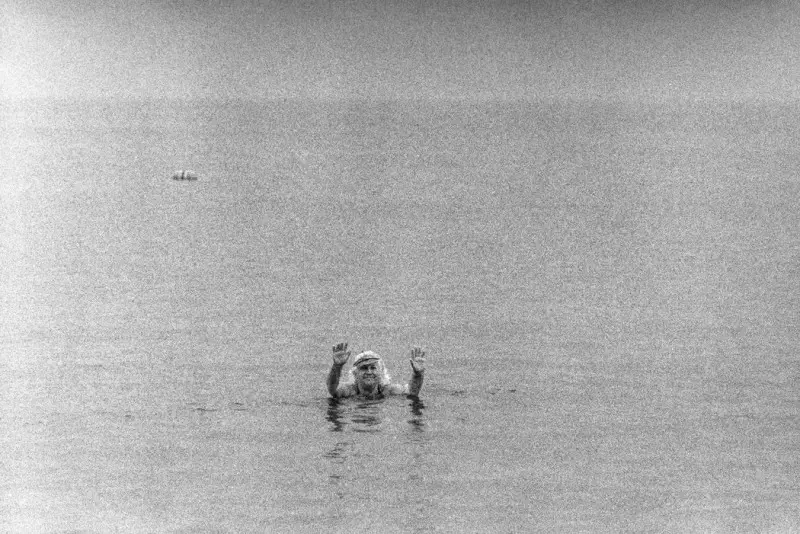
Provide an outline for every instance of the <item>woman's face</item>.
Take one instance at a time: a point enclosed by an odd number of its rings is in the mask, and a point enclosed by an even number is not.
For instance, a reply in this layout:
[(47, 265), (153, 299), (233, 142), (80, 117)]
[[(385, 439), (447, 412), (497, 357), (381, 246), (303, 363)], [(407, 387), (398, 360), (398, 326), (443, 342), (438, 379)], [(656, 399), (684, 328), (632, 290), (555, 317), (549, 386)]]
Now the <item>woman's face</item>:
[(357, 380), (362, 384), (369, 385), (378, 384), (380, 379), (380, 369), (377, 362), (369, 362), (357, 367), (354, 374)]

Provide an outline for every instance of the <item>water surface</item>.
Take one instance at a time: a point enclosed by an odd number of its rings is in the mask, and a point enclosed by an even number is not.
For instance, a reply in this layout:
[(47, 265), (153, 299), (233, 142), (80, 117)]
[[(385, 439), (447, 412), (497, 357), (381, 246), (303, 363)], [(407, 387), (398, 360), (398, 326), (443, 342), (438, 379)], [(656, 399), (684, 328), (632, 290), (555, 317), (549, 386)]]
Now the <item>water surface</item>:
[[(798, 530), (798, 351), (800, 238), (797, 127), (800, 111), (791, 106), (722, 104), (645, 106), (561, 103), (313, 102), (40, 101), (3, 105), (1, 326), (3, 390), (0, 525), (5, 531), (309, 532), (328, 531), (789, 532)], [(394, 398), (373, 402), (328, 400), (324, 386), (332, 345), (339, 341), (383, 354), (396, 381), (409, 379), (409, 348), (420, 343), (428, 349), (428, 372), (420, 399)], [(173, 182), (171, 173), (185, 167), (199, 174), (198, 182)]]

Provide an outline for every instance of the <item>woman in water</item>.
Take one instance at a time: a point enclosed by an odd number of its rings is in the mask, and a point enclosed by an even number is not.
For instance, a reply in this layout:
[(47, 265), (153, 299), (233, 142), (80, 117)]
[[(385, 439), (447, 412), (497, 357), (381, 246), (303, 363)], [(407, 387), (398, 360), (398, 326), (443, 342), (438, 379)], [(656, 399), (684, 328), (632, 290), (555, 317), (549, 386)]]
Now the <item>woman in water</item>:
[(349, 372), (350, 376), (348, 381), (341, 385), (339, 383), (342, 369), (351, 354), (347, 349), (347, 343), (339, 343), (333, 347), (333, 364), (327, 379), (327, 388), (330, 395), (335, 398), (339, 398), (355, 396), (371, 399), (382, 398), (387, 395), (406, 395), (417, 396), (422, 386), (424, 373), (425, 355), (424, 351), (418, 347), (414, 347), (411, 352), (412, 379), (410, 383), (405, 385), (392, 384), (391, 379), (380, 356), (372, 351), (366, 351), (357, 355)]

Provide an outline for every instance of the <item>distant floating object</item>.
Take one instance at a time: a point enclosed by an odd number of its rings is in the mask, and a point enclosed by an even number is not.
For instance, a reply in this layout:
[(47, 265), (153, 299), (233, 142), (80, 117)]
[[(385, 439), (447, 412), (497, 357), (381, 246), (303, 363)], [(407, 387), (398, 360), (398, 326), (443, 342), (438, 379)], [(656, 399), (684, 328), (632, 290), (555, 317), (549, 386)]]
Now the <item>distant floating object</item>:
[(194, 181), (198, 180), (198, 176), (192, 172), (187, 170), (176, 171), (172, 176), (172, 180), (189, 181)]

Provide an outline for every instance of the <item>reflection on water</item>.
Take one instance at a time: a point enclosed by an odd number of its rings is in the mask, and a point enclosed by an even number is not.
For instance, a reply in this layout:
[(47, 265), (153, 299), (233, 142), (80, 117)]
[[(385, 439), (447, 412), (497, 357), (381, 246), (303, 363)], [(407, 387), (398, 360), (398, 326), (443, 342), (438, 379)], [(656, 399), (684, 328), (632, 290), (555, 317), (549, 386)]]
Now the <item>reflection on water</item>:
[(331, 432), (340, 432), (344, 429), (345, 423), (343, 422), (340, 407), (341, 402), (339, 399), (329, 398), (328, 401), (328, 408), (326, 414), (326, 418), (332, 425)]
[(333, 487), (334, 495), (339, 499), (343, 499), (346, 494), (345, 487), (346, 483), (346, 479), (343, 475), (341, 469), (344, 465), (354, 445), (354, 441), (340, 441), (335, 444), (333, 448), (322, 456), (333, 463), (336, 467), (335, 471), (329, 475), (329, 482)]
[[(396, 398), (375, 400), (353, 399), (327, 399), (327, 408), (325, 412), (325, 420), (330, 423), (329, 431), (336, 436), (336, 442), (321, 456), (331, 463), (328, 479), (334, 497), (341, 500), (352, 494), (359, 481), (367, 483), (360, 465), (362, 460), (375, 458), (376, 451), (369, 448), (377, 445), (380, 451), (380, 464), (387, 466), (398, 461), (402, 462), (405, 479), (409, 481), (421, 481), (424, 471), (425, 443), (428, 438), (424, 404), (419, 398), (408, 396), (406, 401), (408, 409), (407, 416), (403, 416), (405, 410)], [(395, 454), (383, 454), (398, 444), (402, 449), (395, 449)], [(406, 439), (396, 440), (397, 433), (403, 435)], [(413, 445), (410, 449), (402, 444)]]
[(412, 417), (408, 421), (413, 431), (422, 432), (425, 430), (425, 422), (423, 417), (424, 403), (417, 397), (410, 397), (410, 408)]
[[(329, 399), (324, 419), (330, 423), (329, 431), (336, 436), (336, 443), (321, 456), (331, 463), (328, 478), (332, 495), (336, 500), (344, 500), (362, 485), (371, 483), (359, 467), (362, 460), (375, 458), (375, 451), (370, 452), (370, 443), (376, 445), (371, 436), (380, 442), (379, 448), (382, 452), (390, 449), (392, 444), (401, 443), (392, 435), (398, 432), (406, 436), (405, 443), (420, 445), (426, 426), (423, 401), (416, 397), (407, 397), (408, 417), (397, 418), (404, 412), (397, 398), (375, 400), (353, 399)], [(409, 481), (420, 481), (422, 476), (422, 452), (417, 446), (405, 451), (406, 462), (403, 472)], [(380, 464), (389, 465), (403, 456), (389, 454), (381, 457)]]
[(383, 401), (381, 400), (371, 400), (367, 401), (363, 401), (355, 405), (354, 409), (351, 413), (350, 419), (353, 424), (352, 429), (355, 432), (376, 432), (380, 431), (380, 427), (382, 420), (381, 414)]
[[(330, 432), (343, 432), (348, 429), (354, 432), (380, 432), (383, 420), (384, 400), (339, 399), (329, 398), (325, 419), (331, 424)], [(408, 404), (411, 417), (407, 420), (413, 431), (420, 432), (425, 431), (424, 411), (425, 405), (419, 398), (408, 396)]]
[(379, 432), (382, 419), (382, 406), (383, 400), (350, 400), (329, 399), (326, 418), (332, 425), (331, 432), (343, 432), (350, 424), (350, 430), (357, 432)]

